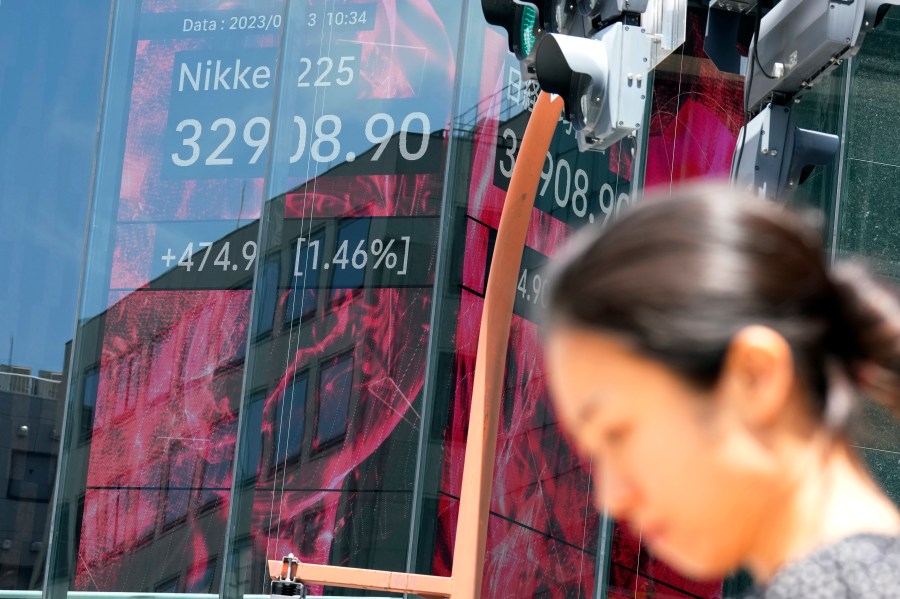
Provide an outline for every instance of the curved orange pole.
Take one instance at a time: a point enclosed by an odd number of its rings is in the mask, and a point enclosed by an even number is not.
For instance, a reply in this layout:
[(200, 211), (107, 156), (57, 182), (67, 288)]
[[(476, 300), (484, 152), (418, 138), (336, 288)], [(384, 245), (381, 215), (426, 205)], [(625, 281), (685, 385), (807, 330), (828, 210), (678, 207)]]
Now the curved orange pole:
[[(525, 132), (502, 212), (486, 290), (476, 360), (474, 387), (470, 415), (452, 573), (452, 577), (442, 577), (298, 563), (296, 578), (304, 583), (414, 593), (424, 597), (450, 597), (454, 599), (480, 599), (481, 592), (499, 413), (509, 335), (519, 269), (529, 223), (542, 168), (563, 107), (563, 101), (542, 92), (539, 96)], [(283, 561), (269, 560), (269, 569), (272, 580), (282, 579)]]
[(535, 197), (544, 162), (564, 104), (561, 98), (541, 92), (530, 117), (516, 162), (503, 208), (487, 284), (477, 351), (474, 382), (453, 561), (452, 594), (453, 599), (480, 599), (501, 397), (507, 350), (518, 275)]

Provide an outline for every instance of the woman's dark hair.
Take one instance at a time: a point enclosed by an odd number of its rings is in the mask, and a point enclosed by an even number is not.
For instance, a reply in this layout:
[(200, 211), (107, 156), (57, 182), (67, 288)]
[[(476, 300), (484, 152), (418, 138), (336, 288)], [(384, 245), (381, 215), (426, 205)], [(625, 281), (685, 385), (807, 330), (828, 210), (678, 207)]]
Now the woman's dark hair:
[(717, 380), (733, 335), (748, 325), (765, 325), (779, 332), (791, 346), (798, 374), (807, 386), (815, 414), (838, 428), (846, 425), (848, 399), (841, 399), (849, 381), (900, 412), (900, 301), (860, 265), (847, 263), (829, 269), (818, 229), (802, 213), (722, 186), (696, 186), (680, 188), (662, 200), (649, 198), (603, 230), (593, 227), (579, 233), (557, 258), (552, 271), (547, 327), (576, 326), (616, 334), (646, 356), (664, 363), (700, 387), (711, 388)]

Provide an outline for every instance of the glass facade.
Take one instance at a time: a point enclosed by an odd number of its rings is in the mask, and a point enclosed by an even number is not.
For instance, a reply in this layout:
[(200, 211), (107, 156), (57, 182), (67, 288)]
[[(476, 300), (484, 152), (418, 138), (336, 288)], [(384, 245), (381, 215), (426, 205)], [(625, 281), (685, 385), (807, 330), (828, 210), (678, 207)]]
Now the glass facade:
[[(9, 341), (9, 359), (0, 369), (0, 589), (42, 589), (49, 599), (78, 593), (190, 593), (235, 597), (268, 593), (266, 562), (292, 552), (307, 562), (446, 575), (452, 563), (475, 355), (485, 288), (503, 201), (537, 88), (524, 78), (502, 32), (485, 24), (480, 2), (452, 0), (116, 0), (105, 4), (67, 0), (51, 11), (20, 0), (2, 0), (0, 11), (0, 152), (9, 168), (0, 174), (0, 245), (7, 254), (0, 341)], [(547, 396), (536, 319), (544, 298), (544, 267), (550, 255), (581, 226), (606, 223), (648, 190), (695, 178), (727, 178), (742, 119), (743, 78), (719, 72), (703, 51), (706, 2), (689, 10), (687, 42), (654, 73), (646, 127), (603, 153), (578, 153), (571, 124), (561, 118), (542, 171), (518, 281), (503, 394), (485, 565), (484, 597), (723, 597), (740, 590), (743, 578), (701, 583), (685, 579), (651, 556), (637, 537), (593, 508), (590, 464), (580, 461), (559, 429)], [(900, 120), (894, 93), (900, 19), (893, 11), (855, 57), (806, 95), (798, 106), (802, 125), (842, 135), (841, 157), (795, 190), (793, 201), (820, 209), (832, 257), (868, 257), (886, 277), (898, 278), (898, 235), (890, 183), (899, 171), (892, 134)], [(900, 432), (887, 415), (871, 407), (869, 432), (856, 443), (887, 492), (900, 504)], [(45, 125), (46, 139), (15, 144), (40, 114), (62, 115)], [(25, 204), (53, 214), (49, 221), (22, 219)], [(359, 591), (313, 587), (314, 594), (359, 596)], [(33, 275), (36, 260), (58, 265), (42, 279)], [(26, 23), (39, 23), (37, 41), (24, 34)], [(79, 27), (62, 26), (77, 12)]]
[(52, 495), (57, 471), (66, 392), (67, 368), (73, 336), (90, 187), (107, 36), (109, 1), (71, 0), (53, 7), (21, 0), (0, 2), (0, 257), (0, 355), (0, 587), (0, 591), (42, 589), (48, 542)]

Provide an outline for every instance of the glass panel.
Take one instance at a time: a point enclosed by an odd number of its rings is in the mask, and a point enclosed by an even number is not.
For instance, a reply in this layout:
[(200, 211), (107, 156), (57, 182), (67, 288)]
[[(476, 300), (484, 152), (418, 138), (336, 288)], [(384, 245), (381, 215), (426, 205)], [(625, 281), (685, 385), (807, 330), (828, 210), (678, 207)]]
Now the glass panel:
[[(432, 0), (400, 0), (396, 2), (292, 2), (288, 8), (272, 138), (273, 153), (261, 234), (262, 253), (278, 264), (278, 276), (257, 277), (255, 310), (246, 384), (247, 398), (241, 432), (240, 482), (232, 512), (229, 577), (224, 588), (228, 596), (269, 591), (265, 559), (279, 559), (291, 551), (307, 562), (406, 571), (414, 527), (413, 506), (423, 401), (445, 171), (462, 4)], [(335, 594), (360, 594), (330, 588)]]
[(649, 189), (691, 179), (728, 179), (738, 132), (743, 124), (743, 77), (720, 72), (703, 50), (706, 21), (706, 10), (691, 8), (688, 13), (687, 36), (685, 44), (657, 67), (654, 77), (653, 102), (649, 126), (645, 175), (645, 186)]
[[(613, 218), (617, 211), (631, 202), (633, 165), (637, 142), (629, 138), (604, 153), (578, 153), (571, 124), (561, 119), (544, 165), (517, 284), (501, 414), (482, 596), (543, 596), (594, 597), (600, 519), (592, 503), (590, 466), (580, 462), (559, 429), (546, 392), (537, 317), (544, 298), (544, 268), (549, 256), (579, 227)], [(419, 545), (422, 561), (431, 560), (433, 573), (448, 574), (451, 570), (476, 349), (487, 276), (505, 194), (537, 90), (533, 82), (525, 81), (518, 63), (508, 51), (505, 32), (486, 26), (479, 2), (470, 5), (460, 102), (453, 131), (456, 150), (450, 164), (452, 181), (449, 262), (441, 302), (435, 370), (434, 423), (429, 432), (428, 468), (441, 471), (440, 478), (432, 475), (424, 489), (426, 510)]]
[[(706, 19), (706, 9), (690, 8), (688, 13), (687, 38), (683, 46), (659, 65), (654, 75), (653, 98), (646, 149), (645, 184), (647, 189), (669, 188), (672, 184), (693, 179), (728, 179), (738, 133), (743, 123), (743, 77), (720, 72), (703, 50)], [(684, 578), (651, 555), (637, 533), (635, 537), (617, 522), (614, 528), (610, 569), (610, 597), (628, 597), (641, 596), (718, 598), (722, 592), (722, 582), (702, 583)]]
[[(645, 185), (649, 188), (670, 186), (674, 183), (692, 179), (728, 179), (737, 136), (744, 122), (743, 99), (744, 77), (720, 72), (703, 51), (706, 9), (690, 8), (687, 41), (683, 47), (660, 65), (655, 73), (653, 104), (647, 149)], [(640, 539), (639, 530), (636, 538), (617, 523), (614, 535), (610, 576), (611, 596), (722, 597), (723, 583), (702, 583), (686, 579), (652, 556)], [(838, 69), (794, 106), (798, 126), (831, 133), (840, 132), (843, 109), (844, 70)], [(830, 214), (837, 184), (838, 160), (828, 167), (816, 169), (808, 180), (788, 196), (787, 201), (811, 205)], [(729, 595), (738, 595), (751, 584), (745, 576), (736, 576), (727, 581), (725, 587)], [(827, 230), (827, 219), (823, 224), (823, 231)]]
[(68, 590), (214, 592), (220, 581), (251, 299), (251, 282), (257, 260), (258, 217), (262, 199), (277, 55), (284, 18), (282, 0), (251, 0), (240, 3), (199, 0), (117, 2), (113, 9), (101, 127), (79, 320), (72, 360), (72, 389), (50, 567), (50, 594), (59, 598)]
[(351, 398), (354, 369), (353, 354), (351, 353), (334, 359), (320, 370), (319, 394), (318, 399), (316, 425), (313, 450), (321, 450), (336, 442), (340, 442), (346, 434), (348, 413)]
[[(76, 302), (88, 200), (110, 6), (109, 0), (67, 0), (51, 3), (8, 0), (0, 5), (0, 246), (0, 428), (0, 590), (42, 588), (50, 524), (51, 498), (59, 454), (70, 342), (75, 324)], [(96, 376), (87, 382), (88, 392), (96, 386)]]
[[(480, 313), (503, 198), (535, 95), (498, 30), (486, 27), (479, 2), (246, 0), (146, 0), (115, 3), (79, 330), (73, 346), (66, 451), (30, 444), (33, 430), (52, 439), (59, 403), (28, 401), (28, 444), (10, 427), (9, 472), (0, 471), (0, 487), (21, 522), (22, 505), (42, 523), (56, 460), (63, 461), (49, 579), (53, 598), (70, 590), (214, 593), (222, 586), (229, 597), (267, 591), (265, 561), (292, 552), (311, 562), (443, 574), (450, 572)], [(651, 557), (639, 540), (617, 525), (607, 532), (592, 504), (590, 465), (580, 462), (559, 430), (546, 393), (537, 324), (547, 257), (582, 225), (607, 222), (639, 192), (633, 173), (645, 172), (648, 186), (727, 175), (742, 114), (742, 78), (720, 74), (702, 52), (704, 10), (691, 10), (685, 46), (662, 63), (656, 74), (646, 143), (628, 138), (605, 153), (578, 154), (570, 123), (561, 121), (543, 169), (518, 281), (501, 417), (485, 572), (485, 596), (593, 596), (600, 585), (612, 596), (721, 596), (722, 585), (690, 582)], [(840, 252), (874, 255), (885, 273), (893, 277), (892, 232), (883, 226), (883, 181), (890, 181), (890, 145), (870, 115), (892, 115), (889, 69), (898, 25), (892, 13), (858, 60), (842, 197)], [(839, 130), (843, 80), (838, 72), (799, 105), (803, 123)], [(895, 498), (898, 434), (873, 410), (876, 435), (859, 443)], [(36, 587), (42, 546), (12, 565), (0, 552), (0, 586)], [(829, 210), (836, 168), (816, 172), (794, 198)], [(0, 376), (19, 398), (24, 383), (12, 360)], [(0, 52), (0, 78), (15, 73)], [(21, 416), (0, 402), (0, 418)], [(0, 117), (0, 131), (19, 131)]]
[[(892, 8), (878, 29), (868, 35), (861, 51), (853, 61), (849, 100), (844, 168), (838, 215), (839, 225), (835, 241), (837, 257), (863, 259), (894, 285), (900, 284), (900, 229), (897, 225), (899, 216), (896, 190), (900, 184), (900, 160), (897, 153), (896, 131), (900, 124), (900, 106), (896, 101), (900, 69), (900, 10)], [(862, 422), (856, 441), (871, 470), (893, 500), (900, 506), (900, 427), (887, 411), (871, 402), (864, 407)]]
[(304, 375), (298, 375), (285, 389), (284, 396), (276, 409), (272, 427), (276, 431), (274, 459), (273, 464), (277, 465), (298, 458), (302, 452), (305, 427), (306, 400), (308, 384), (308, 377)]

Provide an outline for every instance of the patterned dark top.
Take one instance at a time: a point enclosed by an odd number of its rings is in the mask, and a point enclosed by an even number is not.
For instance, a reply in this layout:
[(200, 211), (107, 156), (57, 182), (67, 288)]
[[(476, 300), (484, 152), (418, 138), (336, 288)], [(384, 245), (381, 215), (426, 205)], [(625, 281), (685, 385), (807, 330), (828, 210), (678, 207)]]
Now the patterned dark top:
[(886, 536), (871, 534), (861, 534), (846, 539), (818, 550), (805, 558), (789, 564), (777, 572), (768, 586), (758, 588), (746, 595), (745, 599), (900, 599), (900, 536)]

